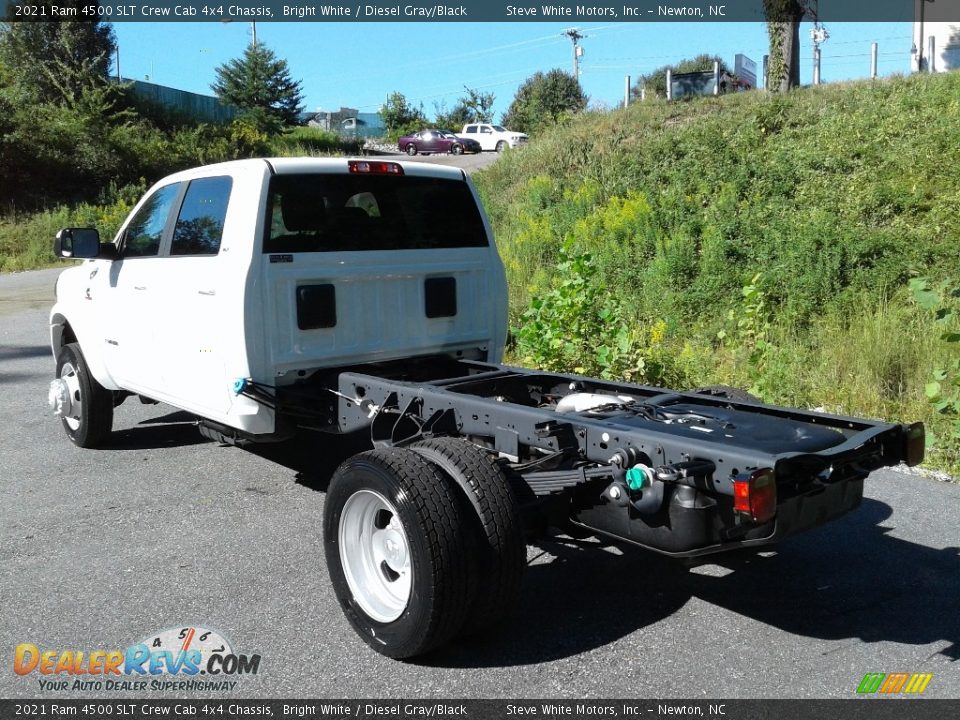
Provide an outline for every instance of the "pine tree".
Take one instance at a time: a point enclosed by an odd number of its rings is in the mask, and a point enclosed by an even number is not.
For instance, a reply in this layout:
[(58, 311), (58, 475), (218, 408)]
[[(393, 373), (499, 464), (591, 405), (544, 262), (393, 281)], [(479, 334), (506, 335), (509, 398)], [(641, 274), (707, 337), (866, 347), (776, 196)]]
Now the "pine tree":
[[(86, 92), (105, 85), (112, 55), (116, 47), (116, 40), (111, 26), (98, 20), (83, 21), (35, 22), (10, 23), (0, 26), (0, 64), (4, 69), (5, 80), (28, 102), (73, 106)], [(65, 0), (57, 4), (61, 7), (77, 7), (82, 4), (77, 0)]]
[(216, 69), (217, 81), (211, 86), (219, 99), (240, 109), (245, 117), (261, 130), (272, 133), (279, 132), (283, 126), (296, 124), (299, 114), (304, 107), (300, 81), (292, 81), (286, 60), (278, 58), (273, 51), (261, 44), (249, 46), (242, 57), (234, 59)]

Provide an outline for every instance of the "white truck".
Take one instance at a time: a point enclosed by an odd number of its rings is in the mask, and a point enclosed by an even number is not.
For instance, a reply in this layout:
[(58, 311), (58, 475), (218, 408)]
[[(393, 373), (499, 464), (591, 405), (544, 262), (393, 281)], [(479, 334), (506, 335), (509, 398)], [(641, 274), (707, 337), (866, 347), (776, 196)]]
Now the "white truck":
[(462, 171), (433, 165), (353, 159), (259, 159), (214, 165), (172, 175), (149, 189), (111, 243), (101, 243), (96, 229), (64, 228), (53, 243), (57, 256), (87, 261), (60, 274), (49, 324), (57, 374), (49, 389), (49, 404), (75, 445), (95, 448), (111, 433), (114, 407), (133, 395), (193, 412), (204, 436), (234, 444), (277, 441), (304, 431), (330, 439), (331, 453), (340, 434), (368, 431), (370, 449), (347, 458), (329, 481), (324, 507), (324, 541), (328, 571), (340, 605), (356, 632), (377, 652), (399, 659), (420, 655), (459, 635), (485, 632), (504, 618), (519, 595), (527, 535), (554, 526), (685, 558), (767, 545), (843, 514), (858, 506), (867, 473), (881, 466), (922, 461), (924, 428), (767, 406), (731, 389), (684, 392), (500, 365), (507, 329), (506, 284), (492, 234), (471, 182)]
[(492, 151), (501, 152), (508, 148), (515, 148), (524, 144), (528, 141), (528, 136), (523, 133), (511, 131), (499, 125), (479, 123), (465, 124), (458, 136), (479, 141), (482, 151)]

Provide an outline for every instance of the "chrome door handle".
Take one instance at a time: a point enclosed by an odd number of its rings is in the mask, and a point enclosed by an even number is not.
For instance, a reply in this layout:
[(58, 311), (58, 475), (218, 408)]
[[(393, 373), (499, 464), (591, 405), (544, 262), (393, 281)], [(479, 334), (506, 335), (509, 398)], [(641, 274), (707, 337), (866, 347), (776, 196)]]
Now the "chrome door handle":
[(213, 290), (198, 290), (198, 294), (206, 296), (213, 296), (217, 293)]

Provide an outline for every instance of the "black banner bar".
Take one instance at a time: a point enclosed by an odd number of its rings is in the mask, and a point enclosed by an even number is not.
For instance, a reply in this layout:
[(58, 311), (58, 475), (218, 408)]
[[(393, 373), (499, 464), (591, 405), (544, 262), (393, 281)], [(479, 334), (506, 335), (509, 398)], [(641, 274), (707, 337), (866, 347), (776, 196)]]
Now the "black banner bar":
[[(0, 0), (0, 18), (7, 22), (101, 20), (112, 22), (219, 22), (224, 20), (266, 22), (530, 22), (556, 21), (572, 24), (598, 22), (688, 22), (767, 21), (763, 0), (559, 0), (544, 2), (528, 0), (453, 0), (444, 3), (428, 0), (348, 0), (341, 2), (326, 2), (322, 0), (207, 0), (129, 0), (125, 2), (113, 0), (53, 0)], [(823, 22), (904, 22), (919, 18), (921, 0), (820, 0), (806, 5), (816, 8), (817, 18)], [(926, 21), (960, 21), (960, 0), (938, 0), (925, 6)]]
[(244, 699), (176, 700), (120, 699), (81, 700), (70, 699), (0, 700), (0, 717), (9, 720), (75, 717), (91, 720), (136, 720), (168, 717), (213, 720), (232, 718), (280, 718), (346, 720), (401, 720), (431, 718), (435, 720), (470, 718), (477, 720), (512, 720), (518, 718), (549, 720), (592, 718), (644, 718), (649, 719), (697, 717), (715, 720), (938, 720), (960, 716), (960, 700), (930, 700), (919, 698), (883, 698), (874, 696), (847, 700), (652, 700), (648, 699), (586, 700), (356, 700), (262, 700)]

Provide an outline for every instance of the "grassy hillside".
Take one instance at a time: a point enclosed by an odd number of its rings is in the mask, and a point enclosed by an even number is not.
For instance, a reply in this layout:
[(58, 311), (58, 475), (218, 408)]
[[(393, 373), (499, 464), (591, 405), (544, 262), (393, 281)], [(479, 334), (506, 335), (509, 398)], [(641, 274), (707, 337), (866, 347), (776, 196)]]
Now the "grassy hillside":
[[(590, 113), (532, 142), (524, 151), (509, 154), (477, 179), (509, 272), (514, 326), (534, 325), (536, 333), (519, 333), (518, 359), (574, 357), (580, 366), (688, 386), (718, 381), (750, 387), (768, 400), (901, 420), (923, 419), (934, 426), (936, 464), (956, 469), (960, 434), (949, 411), (938, 414), (923, 392), (935, 370), (957, 356), (959, 345), (940, 340), (946, 325), (913, 303), (906, 285), (915, 275), (960, 282), (960, 73), (807, 88), (782, 97), (753, 93), (675, 103), (649, 102), (611, 113)], [(557, 339), (572, 327), (577, 305), (604, 318), (590, 327), (617, 342), (594, 338)], [(597, 297), (584, 297), (579, 266), (605, 287)], [(552, 349), (531, 336), (551, 338), (551, 324), (558, 326)], [(520, 317), (534, 297), (538, 308)]]

